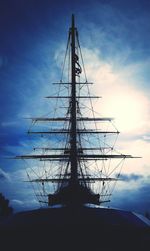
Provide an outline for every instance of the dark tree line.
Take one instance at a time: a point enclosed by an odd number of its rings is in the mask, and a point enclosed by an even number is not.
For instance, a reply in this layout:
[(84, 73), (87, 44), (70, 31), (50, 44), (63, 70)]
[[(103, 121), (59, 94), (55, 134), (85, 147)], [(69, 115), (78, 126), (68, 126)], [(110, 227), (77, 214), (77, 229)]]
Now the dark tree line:
[(9, 207), (9, 200), (4, 197), (2, 193), (0, 193), (0, 216), (7, 216), (13, 213), (13, 209), (10, 205)]

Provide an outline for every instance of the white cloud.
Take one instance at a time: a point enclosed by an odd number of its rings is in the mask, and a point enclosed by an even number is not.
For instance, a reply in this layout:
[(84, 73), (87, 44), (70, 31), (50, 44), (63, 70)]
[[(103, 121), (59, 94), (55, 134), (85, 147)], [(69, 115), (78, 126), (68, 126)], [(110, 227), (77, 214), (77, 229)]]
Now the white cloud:
[(111, 62), (107, 62), (103, 61), (100, 57), (100, 53), (96, 50), (92, 50), (84, 49), (85, 58), (87, 74), (90, 82), (91, 80), (95, 83), (94, 88), (94, 92), (99, 94), (103, 96), (103, 99), (99, 105), (95, 109), (109, 116), (116, 118), (116, 123), (120, 131), (126, 132), (131, 133), (129, 132), (135, 133), (143, 132), (148, 129), (150, 125), (149, 122), (150, 117), (149, 112), (150, 103), (148, 97), (147, 93), (135, 85), (136, 75), (139, 70), (140, 66), (136, 64), (128, 66), (121, 67), (118, 64), (118, 69), (113, 66), (113, 59)]
[(23, 201), (15, 199), (14, 199), (10, 201), (11, 204), (15, 206), (18, 205), (16, 206), (21, 206), (25, 203)]

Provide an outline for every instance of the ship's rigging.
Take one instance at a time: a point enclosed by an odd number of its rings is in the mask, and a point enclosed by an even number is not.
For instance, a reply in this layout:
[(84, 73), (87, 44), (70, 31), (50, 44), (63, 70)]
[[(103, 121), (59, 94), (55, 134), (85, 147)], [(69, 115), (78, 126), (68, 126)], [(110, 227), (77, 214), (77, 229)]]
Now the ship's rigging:
[[(59, 204), (68, 205), (75, 205), (89, 203), (98, 205), (104, 202), (109, 202), (115, 184), (119, 177), (123, 162), (127, 158), (134, 158), (130, 155), (121, 154), (115, 150), (114, 146), (119, 132), (115, 127), (113, 123), (113, 118), (103, 117), (95, 112), (93, 108), (93, 99), (100, 98), (90, 94), (89, 87), (92, 83), (88, 82), (87, 79), (81, 50), (77, 28), (75, 26), (74, 17), (72, 14), (72, 24), (69, 32), (67, 45), (64, 63), (62, 69), (62, 75), (59, 83), (54, 83), (59, 90), (57, 95), (45, 97), (51, 100), (56, 99), (56, 104), (62, 106), (64, 110), (63, 116), (58, 117), (55, 109), (53, 117), (37, 117), (31, 118), (33, 127), (27, 132), (31, 134), (43, 136), (42, 140), (39, 145), (34, 147), (32, 153), (28, 155), (15, 156), (18, 159), (29, 160), (33, 160), (37, 163), (32, 166), (27, 168), (27, 173), (29, 180), (34, 187), (37, 186), (38, 190), (34, 190), (40, 203), (48, 203), (49, 206)], [(37, 125), (37, 130), (33, 129)], [(45, 127), (41, 129), (44, 123)]]

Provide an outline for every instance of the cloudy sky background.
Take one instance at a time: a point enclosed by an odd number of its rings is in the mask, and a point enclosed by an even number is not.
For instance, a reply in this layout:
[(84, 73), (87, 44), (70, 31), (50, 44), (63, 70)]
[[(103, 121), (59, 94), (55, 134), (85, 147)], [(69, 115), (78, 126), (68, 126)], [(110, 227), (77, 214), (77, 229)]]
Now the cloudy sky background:
[(121, 133), (116, 148), (125, 153), (143, 157), (140, 159), (126, 160), (122, 173), (124, 181), (117, 185), (110, 206), (118, 207), (143, 213), (150, 210), (150, 94), (150, 14), (150, 2), (146, 0), (134, 0), (130, 1), (110, 0), (63, 1), (17, 0), (0, 1), (0, 116), (0, 151), (1, 155), (0, 170), (0, 190), (10, 201), (12, 206), (17, 210), (28, 209), (38, 206), (30, 186), (24, 182), (25, 172), (22, 164), (18, 161), (5, 159), (5, 157), (24, 153), (28, 147), (29, 141), (26, 133), (30, 123), (23, 117), (39, 116), (47, 113), (51, 108), (49, 102), (42, 98), (51, 92), (51, 82), (60, 80), (61, 57), (59, 53), (65, 49), (71, 14), (75, 13), (76, 17), (88, 80), (96, 83), (92, 88), (92, 93), (98, 94), (104, 98), (94, 108), (105, 116), (115, 117), (115, 124)]

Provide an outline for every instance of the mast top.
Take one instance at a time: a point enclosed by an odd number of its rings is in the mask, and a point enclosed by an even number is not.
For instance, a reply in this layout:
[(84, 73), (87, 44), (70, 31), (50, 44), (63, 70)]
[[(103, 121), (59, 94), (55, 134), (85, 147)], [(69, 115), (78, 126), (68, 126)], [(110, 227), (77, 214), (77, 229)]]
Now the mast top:
[(76, 27), (75, 26), (75, 18), (73, 13), (72, 15), (72, 28)]

